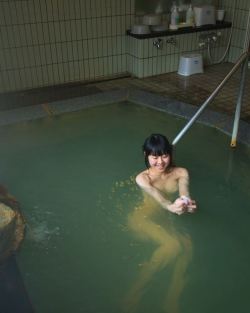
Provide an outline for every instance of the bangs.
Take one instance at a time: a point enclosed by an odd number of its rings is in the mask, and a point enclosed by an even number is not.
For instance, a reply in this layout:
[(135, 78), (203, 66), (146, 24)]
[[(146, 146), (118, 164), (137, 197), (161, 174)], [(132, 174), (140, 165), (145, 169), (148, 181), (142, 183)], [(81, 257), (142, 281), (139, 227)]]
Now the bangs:
[(160, 156), (166, 154), (171, 154), (172, 150), (172, 145), (167, 141), (163, 138), (154, 136), (153, 138), (152, 136), (150, 141), (149, 139), (145, 145), (144, 143), (144, 152), (148, 155)]
[(145, 151), (147, 155), (159, 156), (163, 155), (167, 155), (171, 153), (171, 151), (165, 147), (160, 144), (155, 145), (150, 147), (146, 147), (148, 148), (147, 150), (149, 151)]

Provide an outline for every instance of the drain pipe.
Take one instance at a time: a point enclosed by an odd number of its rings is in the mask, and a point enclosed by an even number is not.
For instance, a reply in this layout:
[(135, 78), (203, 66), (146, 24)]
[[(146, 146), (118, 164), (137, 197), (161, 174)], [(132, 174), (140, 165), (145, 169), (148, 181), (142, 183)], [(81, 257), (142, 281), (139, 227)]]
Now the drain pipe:
[[(241, 74), (241, 78), (240, 83), (239, 92), (237, 100), (237, 104), (235, 112), (234, 122), (231, 140), (231, 147), (236, 147), (237, 137), (239, 125), (240, 116), (242, 101), (244, 93), (245, 82), (246, 78), (246, 73), (248, 68), (248, 64), (249, 56), (244, 62), (242, 65)], [(245, 40), (244, 45), (244, 51), (248, 51), (248, 56), (250, 53), (250, 8), (249, 10), (248, 21), (247, 23)]]

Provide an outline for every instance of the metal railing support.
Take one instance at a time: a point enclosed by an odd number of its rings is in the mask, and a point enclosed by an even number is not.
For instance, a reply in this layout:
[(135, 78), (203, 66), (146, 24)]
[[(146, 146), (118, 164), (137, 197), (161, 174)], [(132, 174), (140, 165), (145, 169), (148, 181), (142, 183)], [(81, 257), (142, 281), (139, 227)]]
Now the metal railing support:
[(249, 8), (248, 17), (246, 29), (244, 44), (244, 48), (243, 46), (244, 51), (248, 51), (248, 57), (242, 65), (241, 74), (240, 84), (235, 113), (233, 129), (232, 134), (231, 143), (231, 147), (236, 147), (236, 143), (237, 139), (239, 124), (242, 102), (244, 91), (246, 76), (247, 69), (248, 67), (248, 63), (250, 52), (250, 6)]
[(241, 74), (240, 84), (236, 107), (234, 121), (232, 134), (231, 141), (231, 147), (236, 147), (237, 137), (239, 125), (240, 115), (242, 103), (242, 99), (243, 99), (246, 76), (246, 72), (248, 67), (248, 58), (247, 58), (242, 65)]
[(239, 58), (230, 71), (217, 87), (215, 89), (212, 93), (205, 101), (198, 110), (195, 114), (190, 120), (178, 134), (175, 138), (172, 143), (172, 145), (175, 145), (183, 136), (190, 128), (207, 106), (215, 97), (225, 84), (230, 78), (238, 69), (245, 60), (248, 59), (248, 51), (245, 51)]

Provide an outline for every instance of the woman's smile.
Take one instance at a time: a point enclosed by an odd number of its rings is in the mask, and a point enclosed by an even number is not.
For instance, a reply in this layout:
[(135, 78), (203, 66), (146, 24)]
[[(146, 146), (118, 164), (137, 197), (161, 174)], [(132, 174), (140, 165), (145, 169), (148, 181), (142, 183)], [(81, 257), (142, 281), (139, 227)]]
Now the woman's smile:
[(163, 171), (167, 168), (170, 163), (170, 156), (166, 154), (158, 156), (150, 155), (149, 154), (148, 159), (150, 167), (153, 168), (157, 169), (157, 170), (162, 172)]

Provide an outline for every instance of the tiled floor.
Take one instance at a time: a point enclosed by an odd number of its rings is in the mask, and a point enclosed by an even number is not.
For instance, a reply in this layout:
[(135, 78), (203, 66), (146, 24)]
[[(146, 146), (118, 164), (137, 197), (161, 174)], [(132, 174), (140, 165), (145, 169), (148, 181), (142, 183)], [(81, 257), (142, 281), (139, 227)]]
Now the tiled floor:
[[(198, 74), (187, 77), (181, 76), (176, 73), (170, 73), (143, 79), (131, 78), (131, 77), (109, 80), (88, 84), (77, 84), (43, 88), (26, 91), (0, 95), (0, 111), (13, 109), (22, 106), (28, 106), (34, 104), (48, 103), (52, 101), (65, 99), (88, 95), (114, 89), (132, 87), (137, 88), (174, 98), (173, 99), (200, 106), (203, 102), (223, 79), (233, 66), (231, 63), (224, 63), (207, 67), (203, 74)], [(228, 114), (234, 114), (240, 80), (240, 70), (238, 70), (231, 78), (221, 91), (209, 106), (211, 108), (217, 111), (224, 112)], [(242, 108), (241, 118), (250, 123), (250, 71), (248, 68)]]
[[(198, 74), (187, 77), (181, 76), (176, 73), (170, 73), (143, 79), (129, 78), (113, 80), (95, 84), (99, 89), (106, 90), (113, 88), (130, 87), (135, 87), (156, 93), (162, 94), (184, 102), (200, 106), (223, 79), (233, 66), (233, 63), (224, 63), (222, 64), (210, 66), (206, 68), (203, 74)], [(234, 114), (240, 82), (241, 70), (239, 69), (225, 85), (221, 91), (210, 104), (209, 107), (217, 111), (224, 112), (228, 114)], [(244, 94), (242, 106), (241, 118), (250, 123), (250, 70), (248, 69), (246, 78)]]

